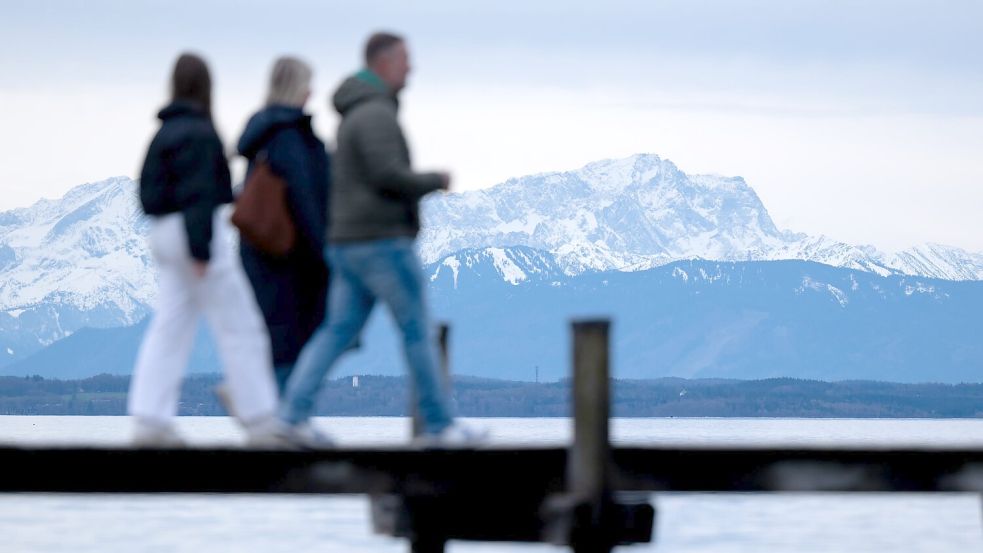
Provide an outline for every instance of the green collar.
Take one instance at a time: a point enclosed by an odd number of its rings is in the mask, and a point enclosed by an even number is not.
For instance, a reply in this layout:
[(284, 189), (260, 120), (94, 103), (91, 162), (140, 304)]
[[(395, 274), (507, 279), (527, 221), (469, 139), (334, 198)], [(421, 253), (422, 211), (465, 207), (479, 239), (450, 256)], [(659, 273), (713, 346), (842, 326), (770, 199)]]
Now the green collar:
[(366, 68), (356, 73), (355, 77), (360, 80), (369, 84), (383, 92), (390, 93), (389, 88), (376, 73), (371, 70)]

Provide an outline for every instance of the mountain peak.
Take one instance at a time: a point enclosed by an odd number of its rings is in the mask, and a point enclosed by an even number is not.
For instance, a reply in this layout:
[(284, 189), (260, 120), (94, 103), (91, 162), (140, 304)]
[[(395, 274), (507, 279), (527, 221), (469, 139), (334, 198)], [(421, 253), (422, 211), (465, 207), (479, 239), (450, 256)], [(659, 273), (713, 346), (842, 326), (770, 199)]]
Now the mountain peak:
[(74, 187), (60, 199), (39, 201), (30, 207), (0, 214), (0, 220), (11, 221), (0, 228), (0, 310), (14, 318), (0, 322), (0, 331), (7, 324), (20, 325), (33, 320), (43, 329), (48, 340), (58, 339), (84, 326), (101, 326), (135, 321), (145, 315), (155, 292), (156, 276), (145, 241), (145, 219), (140, 215), (134, 181), (125, 177), (116, 177)]
[(30, 209), (36, 208), (42, 205), (56, 205), (68, 207), (87, 202), (108, 191), (119, 191), (130, 188), (134, 181), (128, 177), (122, 176), (115, 176), (103, 180), (82, 184), (72, 188), (61, 198), (55, 199), (42, 199), (35, 203)]
[(571, 275), (594, 270), (640, 270), (683, 259), (710, 259), (722, 261), (800, 259), (886, 275), (900, 273), (958, 280), (983, 280), (983, 255), (931, 243), (889, 256), (870, 246), (854, 246), (824, 236), (814, 237), (777, 228), (760, 198), (743, 177), (710, 174), (688, 175), (670, 161), (653, 154), (637, 154), (624, 158), (595, 161), (573, 171), (545, 173), (514, 178), (488, 189), (430, 198), (423, 205), (424, 227), (419, 245), (424, 262), (432, 264), (461, 249), (525, 246), (553, 254), (564, 272)]
[(592, 162), (575, 171), (538, 174), (514, 179), (489, 189), (427, 199), (423, 212), (425, 221), (421, 251), (425, 262), (432, 263), (456, 251), (478, 245), (486, 247), (526, 246), (556, 254), (567, 273), (645, 266), (682, 258), (747, 259), (747, 252), (773, 248), (782, 238), (757, 196), (741, 177), (687, 176), (671, 162), (653, 154), (638, 154), (624, 158)]
[(661, 158), (659, 155), (650, 153), (638, 153), (622, 158), (609, 158), (590, 162), (581, 167), (577, 172), (599, 172), (610, 171), (611, 169), (622, 170), (626, 169), (638, 172), (642, 172), (654, 169), (660, 169), (664, 167), (678, 171), (678, 168), (669, 160)]
[(625, 158), (600, 160), (588, 164), (573, 173), (592, 187), (595, 191), (620, 193), (630, 186), (635, 185), (646, 185), (657, 179), (662, 182), (672, 182), (677, 180), (681, 173), (677, 167), (670, 161), (661, 159), (657, 154), (636, 154)]

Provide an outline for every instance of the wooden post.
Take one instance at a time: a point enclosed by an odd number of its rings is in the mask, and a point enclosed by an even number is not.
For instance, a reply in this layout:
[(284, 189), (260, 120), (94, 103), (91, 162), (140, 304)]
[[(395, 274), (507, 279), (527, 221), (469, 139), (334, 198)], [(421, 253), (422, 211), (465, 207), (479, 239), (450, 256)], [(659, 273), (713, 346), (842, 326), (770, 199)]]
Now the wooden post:
[[(410, 538), (410, 553), (441, 553), (445, 551), (446, 538), (438, 533), (429, 532), (424, 529), (414, 528), (409, 531), (417, 535)], [(437, 338), (438, 352), (438, 378), (442, 379), (441, 386), (446, 388), (449, 383), (449, 356), (448, 351), (449, 325), (441, 322), (438, 326)], [(418, 407), (418, 400), (416, 383), (413, 379), (409, 378), (411, 389), (411, 432), (414, 437), (420, 436), (423, 432), (424, 426)], [(407, 515), (412, 518), (412, 514)]]
[(585, 321), (573, 323), (574, 338), (573, 343), (574, 377), (573, 387), (574, 413), (574, 439), (569, 460), (568, 491), (586, 499), (600, 499), (609, 488), (607, 465), (609, 458), (609, 362), (608, 339), (609, 323), (605, 321)]
[[(449, 325), (445, 323), (438, 324), (438, 363), (439, 377), (443, 379), (442, 385), (446, 388), (448, 386), (450, 377), (448, 346), (449, 336)], [(416, 383), (411, 377), (407, 377), (411, 388), (411, 434), (415, 437), (421, 435), (423, 430), (423, 426), (422, 419), (418, 410)]]
[(410, 549), (411, 553), (444, 553), (445, 549), (445, 540), (442, 538), (431, 539), (433, 538), (422, 537), (424, 538), (415, 538), (410, 540)]
[(576, 553), (608, 553), (613, 546), (606, 532), (604, 513), (611, 501), (610, 483), (609, 404), (609, 322), (604, 320), (574, 322), (573, 327), (573, 357), (574, 369), (573, 382), (574, 438), (568, 458), (567, 489), (578, 505), (578, 514), (571, 538), (571, 545)]

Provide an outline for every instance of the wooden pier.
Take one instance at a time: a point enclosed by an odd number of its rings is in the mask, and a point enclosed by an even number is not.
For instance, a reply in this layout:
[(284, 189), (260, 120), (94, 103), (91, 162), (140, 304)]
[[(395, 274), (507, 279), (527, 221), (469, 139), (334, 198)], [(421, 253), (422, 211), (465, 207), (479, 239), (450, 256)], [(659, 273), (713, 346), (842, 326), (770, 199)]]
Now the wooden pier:
[(656, 513), (648, 500), (652, 492), (677, 491), (753, 492), (811, 491), (834, 492), (983, 492), (983, 448), (925, 448), (609, 447), (608, 324), (601, 321), (574, 324), (574, 438), (570, 447), (510, 447), (498, 445), (474, 449), (346, 448), (309, 452), (236, 449), (191, 449), (167, 450), (55, 447), (0, 447), (0, 492), (121, 493), (188, 493), (365, 494), (371, 497), (374, 530), (408, 539), (412, 552), (441, 552), (448, 540), (544, 542), (570, 546), (576, 552), (606, 552), (616, 545), (651, 541)]

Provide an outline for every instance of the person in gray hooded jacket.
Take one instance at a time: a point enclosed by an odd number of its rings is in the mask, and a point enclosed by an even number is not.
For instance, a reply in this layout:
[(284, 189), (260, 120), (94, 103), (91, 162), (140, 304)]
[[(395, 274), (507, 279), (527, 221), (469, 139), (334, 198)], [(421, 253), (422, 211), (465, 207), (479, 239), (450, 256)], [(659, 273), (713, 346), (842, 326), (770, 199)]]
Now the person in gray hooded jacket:
[(332, 272), (326, 319), (305, 346), (288, 381), (279, 412), (285, 439), (301, 447), (329, 446), (332, 442), (309, 422), (322, 381), (336, 360), (356, 341), (377, 300), (387, 305), (402, 335), (404, 351), (417, 392), (418, 409), (423, 421), (422, 443), (435, 445), (473, 443), (483, 436), (453, 421), (448, 392), (438, 375), (428, 312), (424, 295), (425, 279), (413, 244), (420, 227), (418, 205), (421, 198), (431, 192), (449, 189), (450, 177), (445, 173), (419, 173), (412, 171), (409, 150), (397, 119), (398, 93), (405, 85), (410, 66), (404, 39), (390, 33), (378, 33), (369, 38), (364, 56), (367, 68), (344, 81), (334, 95), (334, 104), (341, 116), (333, 165), (327, 256)]
[(333, 102), (342, 119), (337, 136), (336, 164), (334, 171), (335, 188), (332, 194), (332, 222), (328, 239), (333, 242), (349, 242), (401, 237), (415, 238), (419, 230), (418, 202), (426, 194), (449, 187), (449, 176), (445, 173), (416, 173), (411, 170), (408, 146), (397, 120), (398, 100), (391, 84), (387, 84), (375, 71), (367, 69), (345, 80), (334, 95)]

